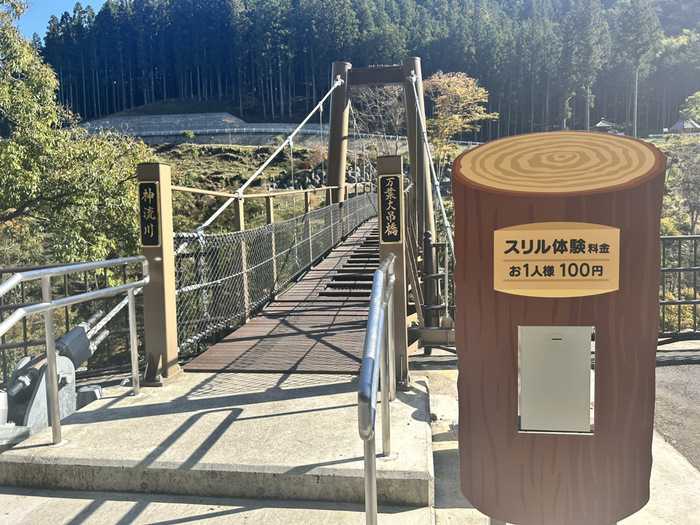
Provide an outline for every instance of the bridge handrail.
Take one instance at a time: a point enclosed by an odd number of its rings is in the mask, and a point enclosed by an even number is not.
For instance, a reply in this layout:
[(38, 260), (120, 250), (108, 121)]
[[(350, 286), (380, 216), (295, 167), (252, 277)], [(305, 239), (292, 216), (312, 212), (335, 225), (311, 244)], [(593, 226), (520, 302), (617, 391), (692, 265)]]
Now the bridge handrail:
[[(147, 285), (150, 279), (148, 260), (143, 256), (135, 256), (103, 261), (73, 264), (15, 273), (0, 285), (0, 298), (22, 283), (34, 280), (41, 280), (42, 290), (42, 302), (19, 307), (0, 324), (0, 336), (5, 334), (25, 317), (32, 314), (43, 313), (45, 323), (47, 362), (47, 374), (50, 418), (54, 445), (59, 444), (61, 440), (60, 415), (58, 400), (58, 383), (55, 344), (53, 310), (81, 303), (115, 296), (125, 292), (128, 294), (132, 377), (132, 387), (135, 396), (139, 393), (139, 383), (136, 326), (135, 302), (134, 297), (135, 289)], [(56, 299), (51, 296), (51, 278), (66, 275), (127, 265), (141, 263), (142, 269), (142, 278), (132, 282)]]
[(290, 190), (272, 191), (261, 193), (252, 193), (244, 194), (232, 193), (209, 190), (173, 185), (170, 187), (173, 191), (214, 196), (219, 197), (226, 197), (234, 199), (240, 199), (244, 200), (249, 199), (278, 197), (292, 195), (300, 195), (308, 193), (316, 193), (331, 190), (363, 186), (373, 188), (373, 183), (369, 182), (356, 182), (354, 183), (346, 183), (344, 187), (338, 186), (322, 186), (315, 188)]
[(391, 453), (390, 440), (390, 412), (389, 401), (395, 399), (395, 368), (394, 359), (393, 292), (395, 280), (394, 267), (396, 255), (390, 254), (380, 265), (374, 275), (367, 326), (362, 365), (359, 378), (358, 397), (358, 428), (360, 436), (364, 442), (365, 494), (366, 524), (373, 525), (377, 524), (376, 454), (375, 449), (375, 426), (378, 383), (381, 375), (382, 439), (382, 452), (385, 457)]

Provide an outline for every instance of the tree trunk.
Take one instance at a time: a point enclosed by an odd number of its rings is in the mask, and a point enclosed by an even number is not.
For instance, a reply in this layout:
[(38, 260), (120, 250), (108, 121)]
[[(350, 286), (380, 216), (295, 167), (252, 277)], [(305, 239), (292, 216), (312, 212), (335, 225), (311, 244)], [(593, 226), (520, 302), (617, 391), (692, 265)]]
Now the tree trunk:
[(591, 127), (590, 124), (591, 97), (592, 87), (589, 83), (584, 89), (585, 93), (585, 131), (589, 131)]
[[(459, 363), (459, 441), (462, 491), (478, 510), (496, 519), (517, 524), (610, 525), (639, 510), (648, 501), (655, 388), (655, 355), (658, 329), (660, 264), (659, 225), (666, 159), (654, 146), (628, 138), (579, 131), (516, 136), (496, 141), (461, 155), (453, 165), (456, 257), (456, 338)], [(530, 432), (521, 430), (519, 420), (519, 326), (595, 326), (595, 422), (591, 433)], [(575, 292), (565, 297), (553, 292), (555, 284), (543, 277), (539, 293), (495, 290), (495, 280), (503, 271), (494, 264), (502, 254), (494, 231), (521, 225), (537, 231), (539, 222), (543, 239), (552, 223), (586, 223), (590, 228), (619, 229), (618, 253), (609, 252), (613, 263), (619, 256), (619, 280), (611, 292)]]
[(530, 80), (530, 133), (534, 133), (535, 117), (535, 86), (534, 75), (531, 75)]
[(121, 97), (122, 101), (121, 110), (125, 110), (127, 107), (126, 79), (124, 68), (124, 63), (122, 54), (120, 55), (121, 77)]
[(63, 78), (63, 71), (62, 64), (59, 68), (59, 99), (62, 105), (66, 105), (65, 94), (65, 86)]
[(87, 93), (85, 75), (84, 55), (81, 51), (81, 70), (82, 92), (83, 112), (82, 114), (84, 119), (88, 119), (91, 117), (88, 113)]
[(152, 103), (156, 102), (156, 94), (155, 87), (156, 81), (154, 68), (151, 66), (149, 69), (149, 80), (151, 97), (150, 102)]
[(280, 120), (284, 120), (285, 107), (284, 94), (285, 90), (284, 86), (282, 70), (282, 66), (281, 62), (278, 62), (278, 69), (279, 91), (280, 115)]
[(551, 75), (547, 74), (546, 89), (545, 101), (544, 120), (544, 131), (547, 132), (550, 130), (550, 121), (549, 123), (550, 115), (550, 76)]
[(97, 67), (93, 67), (91, 73), (92, 88), (93, 106), (93, 116), (100, 118), (101, 114), (99, 108), (99, 91), (98, 87), (97, 76), (98, 72)]
[(110, 84), (108, 72), (106, 54), (104, 60), (104, 71), (105, 93), (105, 114), (110, 114), (109, 107), (110, 103), (109, 96), (109, 86)]
[(129, 109), (133, 108), (135, 104), (134, 83), (133, 78), (133, 74), (132, 61), (130, 57), (129, 62), (129, 105)]

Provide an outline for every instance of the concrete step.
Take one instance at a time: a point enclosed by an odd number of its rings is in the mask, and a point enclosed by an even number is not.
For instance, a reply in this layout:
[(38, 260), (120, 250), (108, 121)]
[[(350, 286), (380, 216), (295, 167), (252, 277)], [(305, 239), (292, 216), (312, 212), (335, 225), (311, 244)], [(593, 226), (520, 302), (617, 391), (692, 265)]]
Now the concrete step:
[[(195, 523), (204, 525), (233, 524), (262, 524), (307, 525), (318, 524), (349, 525), (366, 525), (364, 506), (360, 504), (321, 502), (256, 500), (146, 494), (106, 493), (62, 491), (14, 488), (0, 488), (0, 523), (10, 523), (14, 525), (35, 525), (39, 523), (81, 523), (93, 525), (108, 525), (123, 524), (138, 525)], [(393, 507), (383, 505), (379, 507), (378, 522), (383, 525), (430, 525), (435, 523), (434, 510), (430, 508)]]
[[(357, 382), (355, 377), (305, 374), (227, 374), (183, 373), (165, 387), (143, 389), (139, 396), (132, 396), (128, 387), (107, 388), (104, 397), (65, 419), (62, 428), (63, 445), (51, 446), (51, 429), (47, 429), (0, 455), (0, 486), (213, 497), (321, 501), (359, 503), (364, 501), (363, 443), (357, 430)], [(392, 449), (397, 452), (387, 458), (377, 457), (379, 505), (432, 506), (434, 483), (427, 383), (416, 380), (409, 391), (400, 393), (392, 404)], [(381, 442), (379, 410), (377, 444)]]

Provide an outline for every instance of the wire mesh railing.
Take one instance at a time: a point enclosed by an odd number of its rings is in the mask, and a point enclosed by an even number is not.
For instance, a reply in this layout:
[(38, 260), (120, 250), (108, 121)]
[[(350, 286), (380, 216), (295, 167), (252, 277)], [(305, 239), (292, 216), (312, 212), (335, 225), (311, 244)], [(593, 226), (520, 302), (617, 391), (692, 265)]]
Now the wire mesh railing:
[(373, 193), (366, 193), (295, 218), (249, 230), (223, 234), (175, 233), (175, 246), (186, 246), (175, 256), (178, 347), (180, 353), (196, 353), (201, 343), (214, 334), (242, 322), (269, 301), (297, 276), (325, 254), (356, 228), (377, 214), (377, 196)]
[(700, 279), (700, 236), (669, 236), (661, 238), (661, 251), (660, 322), (659, 332), (661, 337), (679, 338), (684, 337), (697, 337), (700, 330), (700, 291), (698, 287)]

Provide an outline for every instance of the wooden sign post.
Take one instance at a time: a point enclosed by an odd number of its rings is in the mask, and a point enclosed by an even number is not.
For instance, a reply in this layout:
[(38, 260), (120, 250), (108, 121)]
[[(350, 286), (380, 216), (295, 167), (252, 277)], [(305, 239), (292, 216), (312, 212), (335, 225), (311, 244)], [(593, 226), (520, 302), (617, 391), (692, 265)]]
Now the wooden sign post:
[[(659, 228), (666, 158), (651, 144), (629, 138), (586, 132), (559, 132), (516, 136), (494, 141), (464, 153), (455, 160), (452, 173), (456, 220), (455, 229), (456, 340), (459, 360), (461, 490), (477, 509), (497, 520), (520, 524), (610, 524), (637, 512), (648, 501), (655, 388), (655, 356), (658, 327), (660, 264)], [(586, 396), (590, 374), (589, 341), (591, 331), (595, 333), (594, 416), (589, 427), (584, 404), (584, 427), (569, 427), (564, 417), (549, 413), (548, 423), (528, 425), (524, 394), (526, 387), (537, 390), (540, 399), (566, 414), (559, 405), (573, 387), (559, 377), (560, 369), (584, 379), (583, 390)], [(576, 334), (584, 334), (584, 360), (559, 361), (572, 349), (556, 343)], [(532, 355), (548, 355), (542, 361), (533, 360), (526, 365), (544, 384), (526, 385), (525, 346)]]
[(380, 261), (384, 260), (391, 254), (395, 255), (394, 271), (396, 278), (394, 286), (394, 318), (392, 322), (394, 329), (394, 346), (396, 359), (395, 364), (397, 385), (403, 389), (409, 382), (408, 369), (407, 302), (406, 295), (405, 237), (405, 227), (403, 189), (403, 161), (401, 156), (382, 156), (377, 158), (379, 217)]
[(175, 282), (175, 270), (172, 215), (171, 175), (169, 166), (155, 163), (138, 164), (140, 233), (142, 254), (148, 259), (151, 278), (149, 284), (143, 288), (146, 365), (142, 386), (163, 386), (182, 372), (178, 364), (178, 351)]

